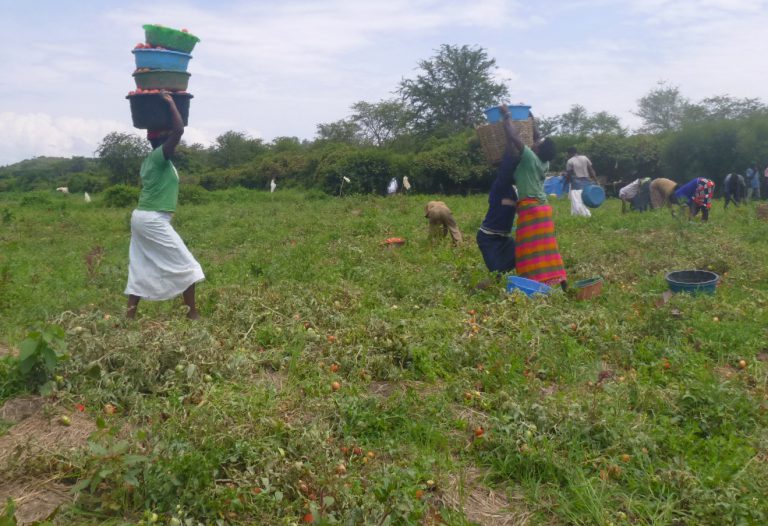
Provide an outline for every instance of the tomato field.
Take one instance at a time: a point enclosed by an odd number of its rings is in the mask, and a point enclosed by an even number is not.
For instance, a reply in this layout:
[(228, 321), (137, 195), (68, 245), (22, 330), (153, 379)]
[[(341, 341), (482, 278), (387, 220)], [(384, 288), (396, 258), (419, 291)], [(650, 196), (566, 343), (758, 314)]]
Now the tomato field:
[[(636, 525), (765, 524), (768, 520), (768, 343), (768, 224), (757, 218), (754, 205), (728, 208), (716, 201), (708, 224), (673, 216), (666, 210), (621, 215), (619, 201), (611, 199), (588, 219), (571, 217), (567, 200), (553, 202), (558, 239), (571, 281), (601, 275), (605, 281), (601, 296), (583, 302), (564, 292), (538, 298), (506, 293), (503, 284), (481, 290), (475, 286), (489, 277), (473, 238), (487, 207), (487, 195), (445, 198), (466, 238), (462, 246), (429, 241), (422, 207), (432, 196), (354, 196), (335, 198), (312, 192), (231, 189), (200, 194), (194, 204), (181, 201), (173, 224), (207, 274), (197, 290), (201, 321), (186, 321), (181, 301), (141, 302), (136, 322), (124, 320), (130, 210), (45, 192), (0, 194), (0, 502), (0, 525), (15, 512), (20, 524), (213, 524)], [(666, 295), (665, 272), (696, 268), (713, 270), (723, 277), (715, 295)], [(402, 246), (383, 243), (392, 236), (406, 239)]]

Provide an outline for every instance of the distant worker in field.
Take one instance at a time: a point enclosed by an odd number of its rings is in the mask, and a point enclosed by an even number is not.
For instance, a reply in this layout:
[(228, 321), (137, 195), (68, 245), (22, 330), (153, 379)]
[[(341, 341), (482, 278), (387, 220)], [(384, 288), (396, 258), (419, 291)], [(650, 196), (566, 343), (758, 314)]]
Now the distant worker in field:
[(650, 184), (650, 194), (651, 206), (654, 210), (666, 206), (670, 206), (669, 198), (675, 190), (677, 185), (674, 181), (666, 178), (655, 178)]
[(433, 240), (439, 237), (444, 237), (450, 232), (453, 244), (457, 245), (461, 244), (463, 240), (462, 235), (452, 214), (448, 206), (443, 201), (429, 201), (425, 208), (425, 216), (429, 221), (429, 236)]
[(406, 194), (410, 193), (411, 187), (411, 185), (409, 181), (408, 176), (404, 176), (402, 180), (402, 184), (404, 192)]
[(128, 300), (126, 316), (132, 320), (136, 315), (138, 304), (142, 298), (153, 301), (171, 299), (181, 294), (187, 309), (187, 317), (191, 319), (200, 318), (195, 303), (195, 284), (205, 278), (201, 268), (170, 223), (177, 206), (179, 185), (179, 176), (171, 160), (181, 139), (184, 129), (182, 118), (171, 96), (163, 91), (162, 97), (169, 107), (172, 124), (172, 130), (148, 131), (146, 136), (152, 145), (153, 150), (142, 163), (140, 173), (142, 185), (138, 205), (131, 215), (131, 237), (129, 255), (128, 282), (125, 290)]
[(390, 181), (387, 188), (387, 193), (390, 197), (391, 196), (396, 194), (398, 190), (398, 184), (397, 179), (393, 177)]
[(746, 200), (749, 201), (753, 199), (760, 199), (761, 195), (760, 188), (760, 178), (757, 163), (753, 161), (752, 165), (747, 168), (746, 173), (747, 195)]
[(744, 177), (740, 174), (730, 173), (724, 177), (724, 192), (725, 204), (724, 208), (727, 208), (730, 202), (733, 202), (737, 206), (745, 200), (746, 192), (746, 185)]
[(514, 174), (518, 195), (517, 212), (518, 216), (515, 241), (515, 266), (517, 275), (552, 286), (560, 285), (565, 289), (567, 285), (567, 277), (556, 239), (552, 208), (548, 203), (544, 188), (545, 175), (556, 154), (556, 146), (550, 138), (540, 139), (536, 128), (533, 134), (533, 146), (529, 147), (524, 144), (519, 131), (512, 121), (509, 110), (506, 105), (501, 105), (505, 135), (513, 147), (520, 152), (520, 160)]
[(569, 156), (566, 166), (566, 180), (570, 187), (569, 196), (572, 202), (572, 207), (571, 211), (572, 215), (577, 215), (591, 217), (591, 212), (584, 205), (582, 199), (582, 192), (584, 188), (590, 184), (599, 184), (597, 178), (596, 173), (588, 157), (579, 153), (576, 147), (570, 147), (567, 151)]
[(689, 219), (693, 219), (700, 211), (702, 214), (702, 221), (708, 221), (715, 185), (713, 181), (702, 177), (698, 177), (693, 179), (682, 186), (678, 186), (670, 198), (670, 201), (674, 204), (687, 204), (689, 212)]
[(277, 186), (276, 182), (274, 178), (272, 178), (270, 184), (270, 193), (274, 193), (275, 189), (276, 191)]
[(634, 210), (642, 212), (646, 211), (650, 206), (650, 189), (651, 179), (647, 177), (645, 178), (638, 178), (633, 181), (619, 190), (619, 197), (622, 202), (622, 213), (626, 213), (628, 204), (630, 210)]

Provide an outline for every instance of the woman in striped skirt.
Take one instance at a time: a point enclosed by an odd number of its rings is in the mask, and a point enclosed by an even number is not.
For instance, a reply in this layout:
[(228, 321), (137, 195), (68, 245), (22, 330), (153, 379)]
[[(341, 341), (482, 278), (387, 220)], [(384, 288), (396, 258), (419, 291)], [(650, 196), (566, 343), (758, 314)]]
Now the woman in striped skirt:
[(555, 156), (555, 145), (551, 139), (539, 139), (537, 131), (534, 132), (534, 144), (532, 148), (525, 146), (519, 132), (512, 122), (508, 108), (502, 104), (501, 109), (503, 115), (505, 131), (509, 139), (521, 154), (519, 163), (514, 175), (518, 193), (516, 241), (515, 249), (516, 271), (519, 276), (538, 281), (550, 285), (560, 285), (565, 289), (567, 277), (556, 239), (552, 211), (544, 191), (545, 174), (549, 167), (549, 163)]

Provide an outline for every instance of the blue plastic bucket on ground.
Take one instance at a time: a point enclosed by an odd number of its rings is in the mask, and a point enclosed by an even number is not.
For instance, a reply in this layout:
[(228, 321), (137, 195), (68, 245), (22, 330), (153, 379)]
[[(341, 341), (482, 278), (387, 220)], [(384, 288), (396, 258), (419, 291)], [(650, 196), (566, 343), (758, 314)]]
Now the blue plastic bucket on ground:
[(191, 54), (168, 50), (144, 49), (133, 49), (132, 52), (135, 56), (136, 68), (139, 69), (143, 68), (186, 72), (189, 61), (192, 57)]
[[(528, 119), (530, 113), (529, 111), (532, 106), (526, 105), (508, 105), (508, 106), (512, 120), (524, 120)], [(483, 110), (489, 123), (501, 121), (502, 117), (501, 111), (499, 106), (496, 106)]]
[(686, 270), (682, 271), (676, 271), (668, 273), (665, 277), (669, 288), (673, 292), (684, 292), (694, 294), (700, 293), (711, 294), (715, 292), (720, 276), (713, 272), (701, 270)]
[(537, 294), (549, 294), (552, 290), (551, 286), (532, 280), (513, 275), (507, 278), (507, 284), (506, 288), (507, 292), (512, 292), (515, 290), (519, 290), (530, 296)]
[(582, 194), (582, 200), (586, 206), (593, 208), (597, 208), (604, 202), (605, 198), (605, 192), (600, 186), (596, 185), (588, 185), (583, 189)]

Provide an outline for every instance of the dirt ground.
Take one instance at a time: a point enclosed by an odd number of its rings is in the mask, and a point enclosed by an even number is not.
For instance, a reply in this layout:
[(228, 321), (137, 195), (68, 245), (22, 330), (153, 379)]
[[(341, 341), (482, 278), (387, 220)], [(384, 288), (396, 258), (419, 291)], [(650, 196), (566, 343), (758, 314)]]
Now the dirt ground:
[[(96, 430), (95, 424), (82, 413), (66, 411), (60, 407), (49, 405), (44, 398), (36, 396), (23, 396), (7, 401), (0, 409), (0, 420), (13, 425), (0, 438), (0, 502), (4, 503), (10, 497), (16, 504), (16, 518), (19, 525), (31, 524), (50, 518), (62, 504), (72, 501), (73, 496), (66, 485), (45, 474), (45, 470), (39, 468), (40, 460), (53, 459), (56, 455), (67, 454), (86, 446), (88, 436)], [(68, 427), (58, 422), (61, 415), (67, 415), (72, 423)], [(29, 469), (34, 462), (38, 469)]]

